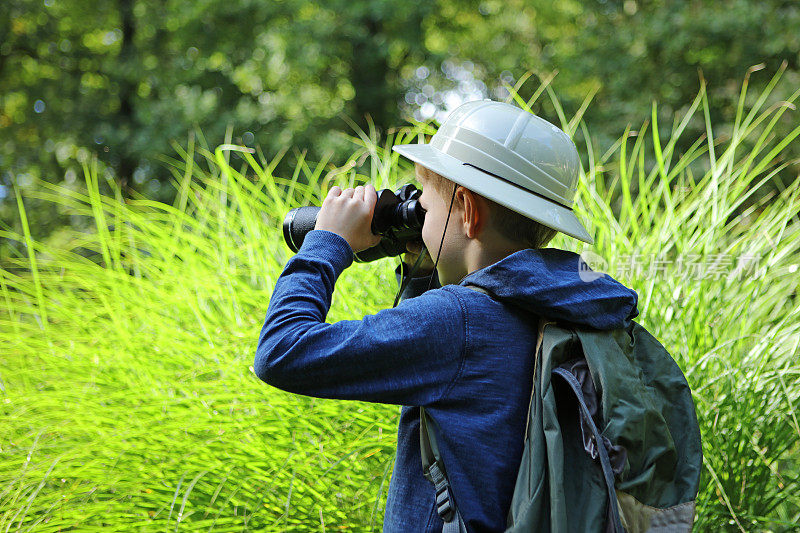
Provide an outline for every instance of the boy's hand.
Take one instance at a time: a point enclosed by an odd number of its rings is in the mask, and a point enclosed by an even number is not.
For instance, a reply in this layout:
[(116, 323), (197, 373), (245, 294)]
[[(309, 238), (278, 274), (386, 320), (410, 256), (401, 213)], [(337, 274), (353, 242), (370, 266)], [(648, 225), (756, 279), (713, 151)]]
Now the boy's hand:
[(403, 254), (402, 260), (410, 269), (414, 264), (421, 253), (424, 253), (424, 257), (421, 261), (415, 274), (415, 277), (430, 275), (434, 269), (434, 264), (427, 249), (422, 241), (411, 241), (406, 244), (407, 252)]
[(343, 237), (350, 245), (354, 253), (356, 253), (377, 245), (381, 241), (382, 236), (373, 234), (371, 230), (371, 224), (377, 199), (376, 189), (368, 183), (366, 186), (359, 186), (342, 190), (339, 186), (333, 186), (324, 200), (316, 221), (315, 228), (333, 232)]

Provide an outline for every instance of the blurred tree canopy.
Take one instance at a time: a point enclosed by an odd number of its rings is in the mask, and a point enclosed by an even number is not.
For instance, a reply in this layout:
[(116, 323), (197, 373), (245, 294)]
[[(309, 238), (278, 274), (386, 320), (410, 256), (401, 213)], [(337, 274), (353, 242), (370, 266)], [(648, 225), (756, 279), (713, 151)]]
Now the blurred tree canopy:
[[(553, 85), (568, 113), (577, 109), (587, 95), (597, 91), (585, 117), (589, 130), (606, 148), (631, 123), (635, 129), (649, 115), (653, 100), (659, 103), (660, 123), (668, 132), (674, 114), (698, 93), (701, 72), (707, 83), (714, 123), (732, 122), (742, 80), (751, 65), (763, 64), (767, 73), (753, 78), (754, 94), (785, 61), (787, 68), (775, 97), (786, 97), (800, 85), (800, 5), (796, 1), (766, 0), (674, 1), (598, 0), (550, 2), (543, 0), (443, 0), (419, 3), (382, 0), (194, 0), (116, 0), (109, 2), (78, 0), (3, 0), (0, 7), (0, 198), (0, 219), (6, 227), (16, 225), (16, 206), (10, 186), (12, 179), (24, 187), (32, 175), (53, 182), (81, 180), (80, 162), (95, 154), (128, 194), (135, 190), (166, 202), (175, 194), (159, 156), (174, 153), (170, 141), (185, 144), (190, 131), (201, 131), (211, 146), (224, 142), (229, 130), (232, 142), (261, 147), (270, 157), (289, 145), (306, 151), (309, 161), (344, 158), (351, 145), (336, 132), (351, 130), (343, 116), (350, 116), (364, 129), (368, 114), (381, 132), (413, 116), (422, 120), (474, 97), (504, 98), (503, 83), (512, 83), (530, 69), (545, 76), (557, 70)], [(38, 211), (33, 236), (46, 234), (65, 220)], [(550, 120), (557, 121), (545, 99), (537, 111)], [(278, 171), (293, 168), (294, 159), (287, 155)], [(533, 93), (535, 83), (521, 89)]]
[(284, 145), (315, 146), (317, 154), (337, 146), (330, 132), (347, 126), (337, 115), (343, 111), (358, 117), (369, 112), (381, 125), (398, 121), (395, 102), (400, 96), (399, 65), (425, 59), (420, 42), (421, 20), (429, 10), (399, 6), (392, 2), (300, 2), (296, 1), (204, 0), (196, 2), (121, 0), (100, 3), (75, 0), (9, 1), (0, 6), (2, 44), (0, 48), (0, 78), (6, 90), (2, 96), (3, 168), (24, 172), (53, 172), (85, 147), (98, 154), (124, 186), (131, 187), (135, 172), (158, 174), (151, 164), (157, 154), (170, 152), (169, 139), (183, 141), (194, 124), (209, 138), (222, 140), (227, 124), (233, 124), (238, 137), (249, 144), (257, 142), (273, 153)]
[[(766, 72), (752, 77), (750, 93), (754, 99), (785, 60), (788, 66), (774, 95), (776, 101), (787, 97), (800, 86), (800, 3), (790, 0), (720, 0), (712, 3), (698, 0), (565, 0), (558, 2), (519, 0), (489, 0), (478, 3), (459, 1), (440, 4), (436, 32), (426, 32), (431, 49), (449, 56), (468, 60), (480, 71), (474, 76), (488, 82), (502, 78), (504, 72), (516, 80), (529, 68), (543, 75), (558, 71), (552, 84), (566, 109), (576, 111), (587, 94), (597, 91), (584, 117), (591, 132), (607, 146), (621, 135), (629, 123), (634, 130), (649, 116), (653, 100), (659, 104), (659, 123), (668, 135), (675, 113), (688, 106), (699, 91), (701, 77), (706, 80), (712, 122), (720, 126), (733, 122), (742, 82), (749, 68), (761, 64)], [(543, 101), (543, 114), (553, 121), (555, 117)], [(787, 116), (786, 132), (793, 125)], [(502, 90), (489, 97), (502, 98)], [(527, 88), (530, 94), (536, 87), (534, 83)]]

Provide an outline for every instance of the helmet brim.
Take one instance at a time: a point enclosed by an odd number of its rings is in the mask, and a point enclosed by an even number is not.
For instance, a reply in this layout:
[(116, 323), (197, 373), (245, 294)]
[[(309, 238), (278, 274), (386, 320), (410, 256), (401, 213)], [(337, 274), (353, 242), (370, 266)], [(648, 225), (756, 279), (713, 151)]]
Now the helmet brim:
[(403, 145), (395, 145), (392, 149), (408, 159), (421, 165), (489, 199), (529, 218), (589, 244), (594, 244), (594, 240), (572, 210), (509, 182), (499, 179), (472, 166), (468, 165), (428, 144), (407, 144)]

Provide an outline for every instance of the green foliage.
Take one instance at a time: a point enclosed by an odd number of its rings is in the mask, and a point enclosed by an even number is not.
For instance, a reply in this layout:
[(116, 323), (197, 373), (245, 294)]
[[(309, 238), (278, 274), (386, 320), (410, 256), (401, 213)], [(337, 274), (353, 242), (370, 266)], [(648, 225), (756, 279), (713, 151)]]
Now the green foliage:
[[(569, 114), (577, 114), (588, 93), (595, 97), (584, 118), (597, 146), (609, 147), (626, 127), (640, 119), (656, 99), (661, 135), (668, 135), (673, 115), (682, 113), (701, 85), (699, 71), (708, 82), (709, 111), (722, 137), (732, 134), (723, 127), (734, 123), (740, 78), (756, 64), (773, 73), (785, 62), (784, 81), (771, 92), (769, 104), (778, 105), (800, 84), (800, 10), (795, 2), (738, 0), (719, 2), (658, 2), (634, 0), (481, 0), (445, 0), (434, 2), (280, 0), (274, 2), (203, 0), (199, 2), (126, 0), (107, 3), (72, 0), (4, 0), (0, 8), (0, 223), (20, 232), (10, 187), (13, 181), (26, 188), (34, 178), (76, 187), (83, 166), (96, 154), (102, 177), (117, 181), (125, 198), (133, 197), (133, 190), (168, 203), (175, 199), (169, 172), (158, 160), (175, 141), (184, 143), (190, 132), (201, 132), (215, 144), (226, 142), (263, 147), (269, 154), (292, 148), (277, 170), (289, 174), (301, 158), (315, 162), (347, 159), (350, 146), (337, 135), (348, 119), (367, 129), (367, 114), (383, 135), (424, 103), (451, 109), (447, 96), (506, 98), (504, 83), (518, 84), (526, 101), (532, 95), (523, 81), (532, 70), (545, 79), (556, 73), (552, 83)], [(31, 232), (41, 239), (62, 225), (76, 223), (45, 202), (30, 207), (42, 216)], [(553, 120), (557, 113), (547, 100), (538, 100), (532, 110)], [(686, 127), (689, 140), (704, 132), (704, 120), (695, 116)], [(780, 137), (788, 134), (794, 125), (784, 117), (771, 131)], [(793, 168), (776, 176), (784, 185), (794, 179)], [(795, 160), (800, 152), (792, 146), (781, 155)], [(770, 76), (753, 78), (760, 91)], [(103, 179), (101, 191), (113, 194)], [(473, 79), (464, 79), (461, 64)]]
[[(3, 96), (4, 143), (13, 143), (2, 165), (7, 168), (28, 168), (55, 158), (62, 164), (80, 147), (97, 147), (99, 160), (110, 164), (130, 182), (138, 165), (167, 150), (170, 139), (183, 139), (194, 124), (212, 138), (223, 138), (228, 124), (233, 124), (248, 145), (257, 141), (274, 152), (289, 144), (304, 146), (320, 145), (319, 154), (337, 144), (325, 132), (342, 127), (337, 115), (354, 101), (364, 111), (382, 115), (381, 125), (398, 119), (387, 105), (398, 99), (397, 84), (383, 78), (419, 48), (416, 26), (427, 9), (403, 7), (384, 1), (354, 2), (254, 2), (246, 0), (209, 0), (194, 3), (130, 0), (101, 4), (71, 0), (36, 2), (12, 0), (1, 7), (0, 18), (4, 23), (0, 78), (13, 90)], [(42, 147), (50, 155), (40, 161)]]
[[(397, 67), (404, 62), (420, 61), (420, 21), (429, 9), (382, 0), (366, 2), (336, 2), (216, 0), (189, 3), (134, 0), (103, 3), (74, 0), (11, 0), (0, 4), (0, 82), (5, 89), (0, 96), (0, 183), (8, 187), (16, 181), (26, 185), (34, 178), (71, 185), (94, 153), (128, 199), (134, 189), (169, 203), (175, 191), (160, 187), (169, 177), (157, 160), (176, 139), (184, 141), (191, 130), (198, 130), (211, 139), (262, 147), (272, 154), (291, 145), (307, 151), (316, 162), (348, 148), (336, 132), (346, 125), (340, 115), (361, 117), (368, 113), (383, 126), (399, 123)], [(35, 234), (43, 237), (65, 221), (55, 213), (47, 212)], [(13, 220), (8, 199), (0, 219)], [(53, 206), (38, 204), (36, 210), (46, 210)], [(283, 164), (282, 171), (290, 171), (292, 163)]]
[(800, 23), (800, 7), (794, 2), (771, 0), (756, 3), (745, 0), (726, 0), (719, 2), (694, 2), (623, 0), (606, 0), (553, 2), (518, 0), (485, 0), (475, 10), (472, 2), (457, 1), (446, 3), (436, 15), (445, 20), (435, 22), (443, 34), (439, 41), (449, 43), (448, 52), (453, 57), (473, 62), (481, 71), (480, 79), (495, 80), (506, 70), (517, 78), (529, 68), (541, 73), (558, 72), (554, 84), (565, 106), (578, 106), (591, 88), (598, 87), (595, 103), (587, 112), (586, 120), (594, 135), (600, 135), (604, 144), (649, 109), (653, 100), (660, 103), (661, 122), (668, 124), (674, 113), (690, 102), (699, 89), (702, 78), (708, 82), (708, 96), (713, 120), (732, 124), (738, 100), (739, 81), (752, 66), (761, 65), (773, 73), (786, 61), (787, 74), (782, 85), (771, 96), (774, 102), (787, 97), (800, 83), (800, 34), (795, 30)]
[[(382, 141), (374, 129), (351, 139), (356, 148), (351, 158), (338, 169), (301, 160), (290, 177), (275, 171), (283, 152), (269, 158), (242, 146), (223, 145), (211, 150), (194, 141), (179, 149), (180, 159), (164, 159), (174, 170), (175, 201), (170, 205), (139, 195), (125, 202), (118, 186), (111, 195), (100, 194), (97, 165), (83, 165), (86, 187), (78, 190), (41, 181), (34, 187), (14, 190), (22, 231), (0, 233), (19, 244), (20, 254), (4, 259), (0, 275), (0, 334), (5, 341), (0, 367), (0, 415), (5, 423), (0, 446), (0, 523), (7, 530), (102, 529), (106, 531), (170, 529), (241, 530), (379, 529), (396, 445), (397, 406), (323, 400), (288, 394), (261, 383), (250, 366), (271, 290), (290, 252), (282, 241), (281, 221), (290, 208), (320, 202), (331, 185), (351, 186), (368, 181), (378, 188), (395, 187), (413, 178), (412, 166), (390, 150), (394, 143), (414, 142), (434, 130), (428, 122), (401, 129)], [(756, 94), (756, 105), (746, 105), (746, 84), (731, 139), (718, 139), (702, 90), (668, 137), (659, 134), (657, 107), (637, 132), (628, 131), (604, 154), (587, 141), (589, 163), (582, 171), (576, 209), (596, 239), (593, 251), (608, 262), (607, 271), (640, 294), (640, 322), (662, 341), (683, 368), (694, 391), (703, 436), (705, 464), (698, 501), (697, 531), (791, 531), (800, 517), (800, 427), (794, 410), (800, 403), (798, 290), (800, 183), (770, 196), (755, 196), (786, 164), (780, 156), (800, 133), (775, 140), (771, 130), (798, 95), (780, 108), (767, 108), (768, 92)], [(338, 280), (329, 320), (356, 319), (391, 305), (395, 285), (392, 260), (353, 264)], [(30, 237), (37, 215), (26, 208), (33, 199), (54, 204), (93, 225), (91, 233), (66, 230), (46, 244)], [(568, 133), (591, 139), (581, 117), (565, 115), (552, 89), (543, 84), (531, 92), (548, 100)], [(684, 154), (675, 150), (692, 116), (703, 113), (707, 131)], [(551, 245), (580, 252), (582, 245), (560, 234)], [(737, 272), (745, 255), (756, 262)], [(539, 104), (514, 96), (523, 107)]]

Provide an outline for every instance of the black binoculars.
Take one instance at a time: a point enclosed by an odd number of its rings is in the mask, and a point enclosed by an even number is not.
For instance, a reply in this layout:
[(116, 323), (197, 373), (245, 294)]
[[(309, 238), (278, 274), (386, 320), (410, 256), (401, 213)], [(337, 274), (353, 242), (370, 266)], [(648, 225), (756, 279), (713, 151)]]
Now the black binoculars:
[[(412, 184), (407, 184), (400, 187), (396, 193), (388, 189), (377, 190), (377, 200), (374, 211), (371, 226), (372, 233), (383, 236), (381, 241), (375, 246), (353, 254), (357, 262), (368, 262), (387, 257), (397, 256), (406, 252), (406, 246), (408, 242), (421, 241), (421, 233), (425, 215), (425, 211), (418, 201), (421, 191)], [(302, 245), (306, 234), (315, 228), (318, 213), (322, 207), (316, 206), (305, 206), (290, 210), (283, 221), (283, 231), (285, 242), (293, 252), (297, 252)]]

